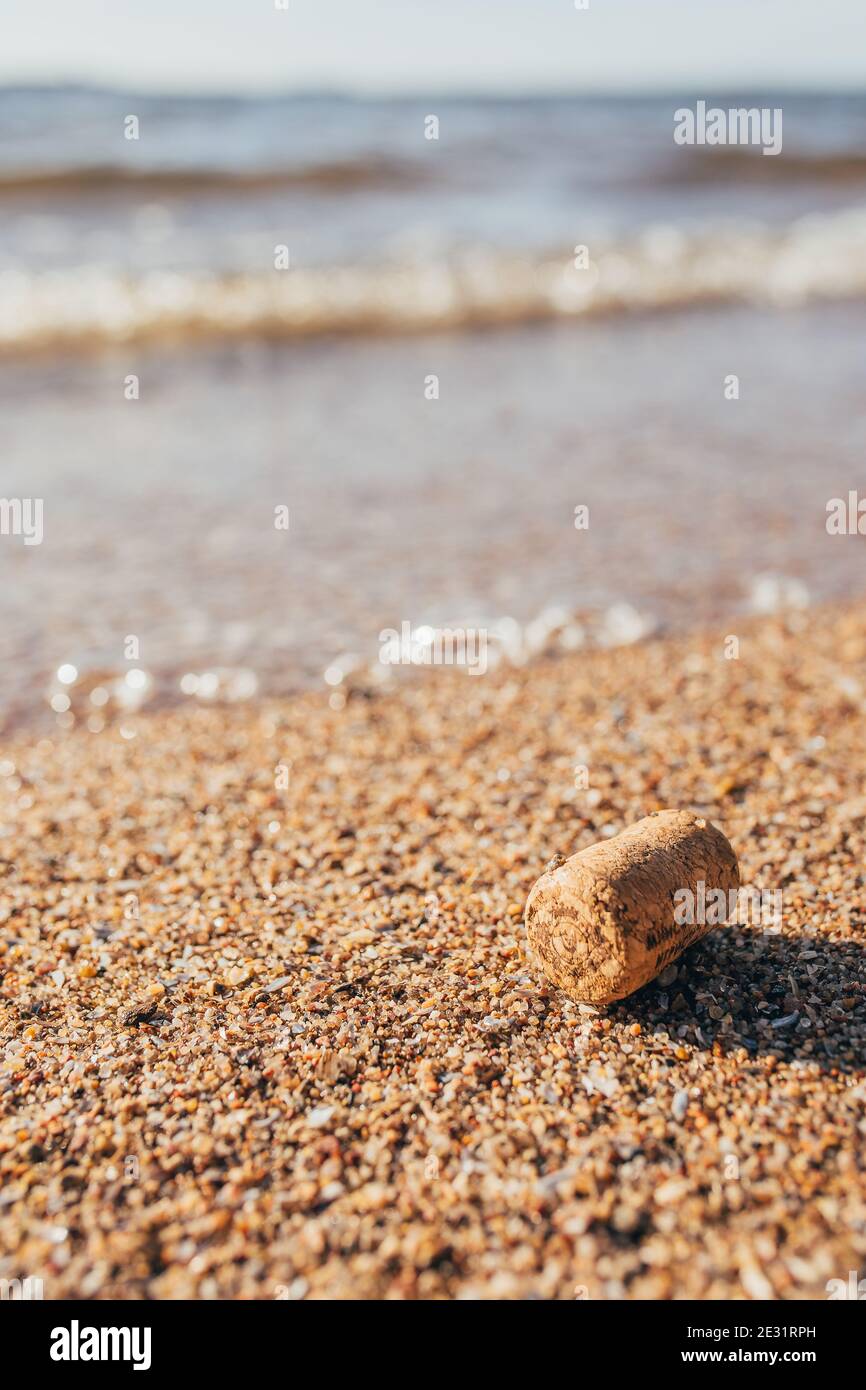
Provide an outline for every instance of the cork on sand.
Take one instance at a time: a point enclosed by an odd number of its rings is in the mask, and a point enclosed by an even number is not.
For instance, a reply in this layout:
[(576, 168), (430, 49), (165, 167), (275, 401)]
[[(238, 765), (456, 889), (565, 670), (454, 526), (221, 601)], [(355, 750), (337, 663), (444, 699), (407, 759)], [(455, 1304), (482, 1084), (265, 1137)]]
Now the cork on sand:
[(590, 846), (541, 875), (529, 894), (525, 917), (530, 948), (547, 977), (578, 1001), (603, 1005), (625, 997), (646, 984), (715, 925), (714, 921), (676, 922), (676, 893), (688, 889), (698, 901), (701, 880), (707, 894), (719, 889), (727, 893), (740, 887), (736, 855), (722, 832), (705, 819), (686, 811), (655, 812), (610, 839)]

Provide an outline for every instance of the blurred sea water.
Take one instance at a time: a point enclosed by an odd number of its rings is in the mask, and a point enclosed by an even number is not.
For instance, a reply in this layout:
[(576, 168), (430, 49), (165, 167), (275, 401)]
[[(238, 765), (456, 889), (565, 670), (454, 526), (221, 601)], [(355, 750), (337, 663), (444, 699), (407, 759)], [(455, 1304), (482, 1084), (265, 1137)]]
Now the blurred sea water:
[[(90, 682), (124, 677), (123, 636), (138, 635), (147, 692), (247, 695), (375, 666), (379, 631), (402, 623), (488, 625), (509, 657), (522, 660), (563, 630), (570, 641), (627, 640), (662, 623), (721, 622), (772, 593), (799, 601), (843, 596), (862, 587), (860, 539), (826, 535), (825, 502), (865, 483), (864, 335), (866, 324), (866, 98), (713, 94), (716, 104), (782, 106), (784, 152), (675, 146), (672, 113), (689, 98), (372, 101), (337, 97), (164, 99), (75, 89), (3, 90), (0, 97), (0, 390), (5, 430), (2, 495), (45, 498), (45, 542), (26, 548), (13, 536), (0, 542), (0, 705), (10, 722), (42, 704), (62, 663)], [(290, 507), (290, 531), (273, 528), (274, 507)], [(574, 506), (590, 507), (590, 529), (575, 531)], [(123, 139), (128, 115), (138, 116), (139, 140)], [(289, 271), (273, 268), (278, 246), (289, 248)], [(574, 268), (575, 246), (588, 247), (589, 269)], [(429, 114), (439, 118), (439, 140), (424, 139)], [(731, 373), (740, 378), (739, 400), (723, 394)], [(128, 377), (139, 378), (139, 399), (125, 398)]]

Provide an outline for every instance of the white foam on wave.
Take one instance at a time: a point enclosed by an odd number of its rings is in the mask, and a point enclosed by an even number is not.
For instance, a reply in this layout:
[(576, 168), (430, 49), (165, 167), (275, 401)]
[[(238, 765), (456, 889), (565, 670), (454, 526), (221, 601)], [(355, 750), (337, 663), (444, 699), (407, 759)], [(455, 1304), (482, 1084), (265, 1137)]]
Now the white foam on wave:
[(568, 254), (542, 256), (478, 248), (446, 257), (395, 264), (309, 268), (230, 274), (159, 271), (133, 276), (95, 265), (43, 272), (8, 270), (0, 273), (0, 349), (25, 350), (169, 339), (189, 340), (252, 335), (286, 337), (331, 333), (413, 332), (664, 309), (702, 303), (748, 302), (786, 308), (812, 300), (866, 297), (866, 207), (804, 218), (781, 230), (738, 224), (692, 233), (666, 224), (653, 225), (632, 241), (590, 248), (589, 266), (578, 270)]

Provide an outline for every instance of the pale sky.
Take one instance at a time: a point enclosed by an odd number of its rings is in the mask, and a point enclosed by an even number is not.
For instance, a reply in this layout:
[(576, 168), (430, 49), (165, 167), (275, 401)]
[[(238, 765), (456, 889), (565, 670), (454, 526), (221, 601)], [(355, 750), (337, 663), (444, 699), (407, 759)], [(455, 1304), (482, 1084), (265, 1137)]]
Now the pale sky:
[(574, 0), (287, 0), (287, 9), (276, 9), (281, 0), (0, 0), (0, 82), (83, 81), (167, 91), (240, 91), (333, 87), (372, 92), (603, 90), (625, 91), (765, 87), (866, 88), (866, 0), (589, 0), (589, 9), (577, 10)]

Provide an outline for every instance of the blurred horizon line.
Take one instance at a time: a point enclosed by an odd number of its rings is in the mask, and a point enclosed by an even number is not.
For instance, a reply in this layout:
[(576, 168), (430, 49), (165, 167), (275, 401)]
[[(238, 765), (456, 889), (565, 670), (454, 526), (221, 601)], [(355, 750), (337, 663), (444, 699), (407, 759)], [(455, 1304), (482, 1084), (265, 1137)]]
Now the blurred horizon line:
[(227, 101), (285, 100), (289, 99), (358, 102), (401, 102), (429, 100), (444, 102), (553, 102), (567, 100), (640, 102), (650, 100), (732, 100), (762, 97), (773, 99), (785, 98), (862, 99), (866, 94), (866, 83), (848, 86), (809, 85), (727, 85), (680, 86), (667, 84), (656, 86), (583, 86), (579, 88), (458, 88), (378, 89), (343, 85), (279, 86), (261, 85), (247, 89), (220, 87), (207, 88), (178, 86), (154, 87), (81, 79), (5, 80), (0, 75), (0, 94), (78, 93), (101, 96), (141, 97), (148, 100)]

